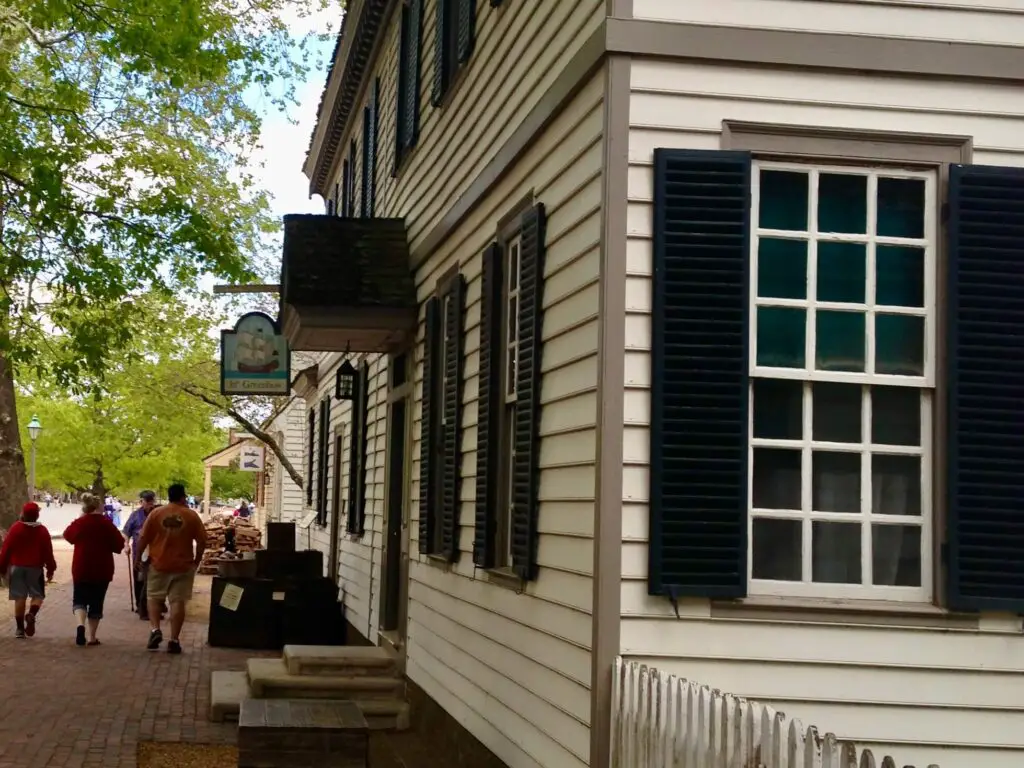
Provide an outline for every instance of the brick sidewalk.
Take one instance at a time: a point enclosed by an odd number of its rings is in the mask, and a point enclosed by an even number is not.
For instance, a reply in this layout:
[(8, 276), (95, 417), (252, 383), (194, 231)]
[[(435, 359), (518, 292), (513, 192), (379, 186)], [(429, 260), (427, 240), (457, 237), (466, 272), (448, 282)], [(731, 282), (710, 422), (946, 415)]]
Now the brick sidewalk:
[(74, 644), (75, 620), (71, 610), (70, 551), (55, 542), (58, 565), (57, 583), (50, 587), (34, 639), (15, 640), (11, 607), (4, 588), (0, 605), (0, 688), (5, 698), (0, 723), (0, 768), (135, 768), (139, 741), (179, 741), (199, 743), (235, 744), (236, 724), (215, 724), (207, 721), (210, 669), (242, 669), (251, 652), (206, 647), (206, 617), (211, 583), (208, 577), (197, 578), (195, 602), (190, 606), (190, 619), (182, 636), (183, 656), (144, 650), (149, 626), (130, 611), (127, 563), (123, 556), (117, 558), (117, 573), (109, 591), (99, 635), (100, 647), (79, 647)]

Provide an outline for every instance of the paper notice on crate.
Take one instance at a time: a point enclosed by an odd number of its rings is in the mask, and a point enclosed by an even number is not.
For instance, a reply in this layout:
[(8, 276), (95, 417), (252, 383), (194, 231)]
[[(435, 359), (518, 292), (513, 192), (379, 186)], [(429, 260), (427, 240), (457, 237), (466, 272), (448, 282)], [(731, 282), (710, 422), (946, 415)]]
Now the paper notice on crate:
[(237, 611), (244, 593), (244, 589), (238, 585), (228, 584), (225, 587), (219, 602), (220, 606), (228, 610)]

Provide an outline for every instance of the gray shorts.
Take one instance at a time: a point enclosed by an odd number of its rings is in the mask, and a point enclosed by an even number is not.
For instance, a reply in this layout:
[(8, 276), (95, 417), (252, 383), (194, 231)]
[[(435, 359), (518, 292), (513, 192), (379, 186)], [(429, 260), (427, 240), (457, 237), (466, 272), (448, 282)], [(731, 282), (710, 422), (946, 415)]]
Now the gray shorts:
[(9, 599), (14, 600), (31, 598), (36, 599), (43, 599), (45, 595), (45, 586), (44, 569), (40, 567), (31, 567), (11, 566), (8, 577), (9, 585)]

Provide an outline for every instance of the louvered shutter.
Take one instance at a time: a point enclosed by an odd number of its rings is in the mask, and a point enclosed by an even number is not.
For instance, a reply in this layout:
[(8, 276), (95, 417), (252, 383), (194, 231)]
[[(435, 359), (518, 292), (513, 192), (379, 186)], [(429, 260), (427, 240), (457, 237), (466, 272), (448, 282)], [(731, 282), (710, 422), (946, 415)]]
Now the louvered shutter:
[(438, 299), (432, 298), (426, 302), (425, 313), (425, 329), (423, 351), (423, 372), (422, 376), (419, 489), (419, 552), (425, 554), (431, 552), (433, 539), (434, 521), (431, 507), (434, 495), (433, 488), (434, 480), (432, 469), (434, 435), (432, 434), (433, 382), (436, 343), (438, 332)]
[(746, 152), (655, 150), (653, 295), (651, 373), (649, 593), (729, 598), (745, 596), (747, 548), (749, 224), (751, 161)]
[(458, 6), (458, 28), (457, 32), (458, 52), (458, 62), (463, 63), (468, 61), (472, 54), (475, 42), (476, 8), (476, 0), (457, 0)]
[(330, 424), (330, 398), (325, 398), (320, 405), (320, 413), (318, 463), (317, 475), (318, 479), (317, 510), (317, 521), (319, 525), (326, 525), (328, 504), (328, 468), (329, 448), (328, 435)]
[(364, 361), (361, 367), (359, 377), (359, 396), (358, 405), (360, 433), (359, 456), (359, 470), (357, 502), (357, 532), (360, 537), (365, 533), (365, 528), (367, 501), (367, 482), (369, 431), (369, 365)]
[(355, 201), (357, 185), (356, 184), (356, 161), (358, 156), (356, 140), (350, 140), (349, 161), (350, 168), (349, 179), (348, 207), (346, 215), (349, 217), (355, 217), (356, 211), (356, 201)]
[(537, 428), (540, 417), (540, 382), (544, 249), (546, 217), (543, 205), (538, 204), (524, 214), (521, 224), (519, 295), (517, 392), (514, 431), (514, 457), (512, 471), (511, 553), (513, 570), (521, 579), (530, 580), (537, 577), (536, 555), (538, 540), (538, 468), (539, 444)]
[(339, 208), (337, 210), (339, 216), (344, 217), (348, 216), (350, 181), (349, 183), (350, 171), (350, 165), (348, 159), (344, 159), (342, 167), (342, 197)]
[(401, 32), (401, 53), (399, 60), (398, 112), (397, 116), (395, 170), (410, 149), (416, 144), (418, 132), (421, 48), (422, 0), (407, 0), (402, 9)]
[(437, 0), (436, 5), (434, 59), (431, 101), (433, 106), (439, 107), (443, 99), (448, 81), (447, 62), (447, 47), (448, 41), (447, 26), (452, 21), (448, 18), (450, 11), (450, 0)]
[(307, 440), (307, 474), (305, 479), (306, 489), (306, 501), (307, 507), (312, 507), (314, 499), (314, 473), (316, 449), (316, 436), (315, 434), (316, 410), (310, 407), (308, 415)]
[(443, 395), (443, 447), (444, 453), (442, 486), (441, 533), (442, 554), (451, 562), (458, 558), (458, 536), (460, 509), (461, 467), (462, 366), (463, 358), (463, 326), (465, 283), (463, 276), (458, 274), (447, 294), (450, 301), (449, 309), (445, 319), (447, 340), (444, 346), (445, 385)]
[(374, 80), (371, 107), (371, 122), (369, 134), (365, 142), (367, 148), (366, 197), (367, 203), (366, 208), (367, 216), (371, 217), (375, 216), (376, 179), (379, 129), (379, 115), (380, 81), (379, 77)]
[(363, 111), (363, 138), (360, 203), (360, 216), (367, 219), (371, 214), (371, 183), (372, 173), (371, 156), (373, 140), (372, 135), (373, 114), (372, 105), (367, 105)]
[(478, 411), (476, 460), (477, 464), (473, 563), (484, 568), (493, 568), (495, 563), (494, 545), (500, 453), (498, 432), (502, 389), (500, 380), (502, 303), (501, 302), (503, 249), (494, 242), (483, 254), (478, 389)]
[(1024, 612), (1024, 400), (1021, 396), (1024, 368), (1024, 168), (953, 165), (950, 170), (948, 308), (948, 526), (947, 530), (949, 606), (957, 610)]
[(360, 494), (361, 478), (364, 471), (362, 466), (363, 424), (364, 415), (360, 406), (363, 402), (364, 397), (362, 376), (358, 375), (353, 383), (350, 418), (349, 449), (348, 512), (346, 523), (346, 532), (354, 535), (360, 533), (360, 521), (361, 513)]

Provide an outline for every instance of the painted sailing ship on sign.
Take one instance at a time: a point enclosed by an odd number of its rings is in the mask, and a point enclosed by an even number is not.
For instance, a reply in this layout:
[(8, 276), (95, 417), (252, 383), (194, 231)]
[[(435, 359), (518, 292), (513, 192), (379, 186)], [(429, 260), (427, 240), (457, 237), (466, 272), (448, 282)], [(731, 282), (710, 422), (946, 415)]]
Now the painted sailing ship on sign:
[(265, 395), (287, 395), (290, 387), (290, 371), (288, 347), (274, 320), (264, 313), (254, 312), (242, 316), (232, 330), (223, 330), (221, 348), (221, 389), (223, 394), (230, 395), (260, 394)]

